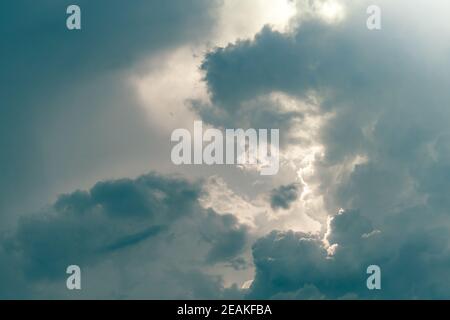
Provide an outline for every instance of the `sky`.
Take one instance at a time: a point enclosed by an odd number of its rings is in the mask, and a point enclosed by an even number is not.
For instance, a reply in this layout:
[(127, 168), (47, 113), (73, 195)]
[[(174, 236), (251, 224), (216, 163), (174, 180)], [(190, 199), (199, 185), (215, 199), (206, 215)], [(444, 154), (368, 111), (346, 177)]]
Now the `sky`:
[[(350, 1), (340, 0), (139, 0), (125, 3), (118, 0), (8, 0), (0, 2), (0, 174), (0, 299), (450, 299), (450, 255), (450, 89), (450, 3), (445, 0)], [(174, 165), (171, 160), (171, 132), (182, 127), (192, 131), (196, 120), (209, 128), (280, 129), (280, 169), (276, 175), (264, 176), (250, 167), (230, 165)], [(81, 30), (66, 29), (66, 8), (73, 3), (81, 7)], [(82, 290), (67, 290), (68, 265), (80, 265)], [(381, 290), (368, 290), (366, 268), (375, 264), (381, 269)], [(366, 25), (370, 4), (381, 8), (381, 30), (369, 30)]]

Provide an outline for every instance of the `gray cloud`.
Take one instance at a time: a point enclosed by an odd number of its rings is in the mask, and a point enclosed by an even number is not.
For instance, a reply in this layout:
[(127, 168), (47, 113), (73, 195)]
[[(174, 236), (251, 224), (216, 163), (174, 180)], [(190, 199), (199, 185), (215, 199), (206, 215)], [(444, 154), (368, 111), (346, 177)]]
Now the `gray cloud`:
[[(307, 102), (318, 98), (318, 112), (334, 115), (320, 130), (317, 143), (324, 145), (325, 156), (314, 163), (319, 194), (330, 214), (351, 207), (332, 219), (326, 238), (335, 251), (331, 256), (321, 236), (276, 230), (254, 243), (253, 254), (256, 276), (248, 298), (449, 298), (450, 292), (444, 279), (448, 279), (450, 228), (448, 217), (450, 141), (448, 137), (449, 70), (448, 49), (442, 43), (449, 30), (442, 28), (442, 39), (435, 36), (439, 20), (448, 21), (437, 14), (424, 26), (403, 14), (406, 1), (382, 1), (384, 30), (370, 33), (365, 27), (367, 1), (348, 6), (345, 21), (332, 25), (310, 16), (290, 33), (279, 33), (266, 26), (254, 39), (240, 41), (207, 53), (202, 67), (213, 103), (205, 105), (193, 100), (192, 107), (205, 121), (217, 126), (281, 128), (283, 133), (310, 116), (309, 111), (285, 110), (269, 96), (275, 92), (283, 92)], [(65, 28), (65, 3), (17, 1), (1, 2), (0, 26), (5, 35), (0, 77), (0, 134), (2, 179), (0, 185), (1, 228), (14, 224), (17, 212), (36, 207), (55, 190), (67, 187), (67, 180), (76, 185), (79, 176), (107, 175), (104, 168), (117, 169), (117, 164), (158, 157), (149, 144), (150, 133), (134, 98), (123, 84), (124, 75), (145, 57), (201, 38), (211, 27), (216, 1), (138, 1), (124, 7), (120, 1), (83, 1), (83, 31), (69, 34)], [(100, 182), (88, 191), (77, 191), (60, 197), (52, 206), (18, 221), (16, 228), (2, 236), (0, 248), (0, 297), (68, 297), (64, 287), (65, 266), (75, 263), (82, 265), (87, 280), (85, 297), (206, 298), (242, 297), (236, 286), (225, 290), (221, 276), (212, 275), (211, 266), (222, 264), (238, 269), (247, 264), (240, 256), (249, 241), (246, 229), (231, 215), (222, 215), (199, 207), (200, 184), (158, 175), (148, 175), (137, 178)], [(369, 292), (365, 286), (367, 265), (378, 264), (382, 269), (382, 292)], [(294, 195), (290, 188), (274, 191), (273, 208), (288, 206)], [(299, 141), (282, 139), (284, 148)], [(356, 155), (365, 159), (354, 165)], [(21, 12), (23, 20), (10, 13)], [(344, 167), (349, 174), (339, 174)]]
[(149, 238), (157, 235), (162, 232), (166, 228), (159, 226), (152, 226), (143, 231), (133, 234), (124, 237), (111, 244), (107, 245), (103, 250), (106, 251), (110, 251), (119, 250), (136, 244)]
[[(444, 279), (448, 278), (449, 272), (446, 266), (450, 260), (450, 251), (448, 247), (449, 236), (446, 228), (427, 228), (420, 230), (415, 219), (420, 218), (420, 212), (405, 212), (399, 220), (385, 224), (382, 230), (374, 229), (369, 220), (356, 211), (346, 211), (335, 216), (331, 222), (328, 232), (328, 241), (335, 246), (333, 255), (329, 255), (323, 242), (315, 236), (300, 233), (275, 231), (254, 243), (253, 252), (256, 269), (256, 277), (248, 296), (252, 298), (267, 298), (316, 299), (320, 298), (335, 299), (353, 298), (373, 299), (377, 298), (392, 299), (409, 299), (413, 298), (432, 299), (441, 299), (450, 297), (450, 292)], [(382, 273), (382, 290), (369, 291), (366, 286), (366, 268), (373, 264), (379, 265)], [(408, 236), (401, 234), (406, 231)]]
[(206, 218), (202, 222), (206, 227), (201, 233), (204, 240), (212, 245), (212, 247), (208, 254), (206, 259), (210, 263), (225, 262), (232, 261), (234, 257), (242, 253), (248, 240), (247, 228), (244, 226), (240, 226), (235, 216), (229, 214), (218, 217), (214, 211), (210, 209)]
[[(135, 67), (143, 60), (157, 53), (188, 43), (197, 41), (210, 32), (219, 3), (215, 1), (194, 0), (182, 1), (148, 1), (140, 0), (124, 5), (123, 1), (86, 0), (76, 1), (82, 11), (82, 31), (68, 31), (66, 27), (66, 8), (73, 2), (44, 0), (39, 2), (23, 0), (14, 1), (6, 0), (0, 4), (1, 28), (5, 44), (2, 48), (0, 83), (2, 89), (0, 93), (0, 143), (2, 147), (0, 165), (5, 174), (0, 184), (0, 213), (3, 217), (4, 227), (13, 225), (18, 212), (31, 211), (71, 184), (91, 183), (106, 176), (102, 171), (109, 167), (117, 170), (121, 163), (138, 163), (139, 171), (132, 174), (139, 174), (144, 170), (137, 159), (149, 159), (155, 140), (149, 141), (148, 136), (158, 137), (149, 126), (134, 94), (126, 84), (127, 72), (141, 70)], [(21, 198), (20, 193), (30, 195), (25, 199)]]
[[(367, 2), (346, 6), (346, 18), (339, 24), (328, 24), (315, 17), (306, 18), (290, 33), (279, 33), (266, 27), (252, 40), (242, 41), (213, 51), (206, 56), (203, 68), (214, 106), (239, 123), (248, 102), (273, 92), (283, 92), (303, 100), (316, 96), (320, 112), (334, 115), (321, 129), (318, 142), (324, 146), (325, 156), (316, 160), (315, 169), (320, 185), (318, 193), (324, 199), (327, 211), (331, 213), (343, 208), (358, 209), (365, 218), (351, 210), (335, 218), (330, 240), (339, 244), (334, 258), (329, 260), (320, 238), (291, 232), (274, 232), (256, 243), (253, 250), (257, 274), (250, 297), (273, 297), (282, 295), (307, 298), (306, 291), (315, 297), (342, 298), (348, 297), (385, 298), (449, 298), (448, 288), (439, 282), (447, 277), (449, 237), (448, 210), (448, 121), (450, 117), (447, 106), (450, 101), (448, 70), (450, 66), (446, 49), (429, 46), (429, 40), (420, 34), (432, 35), (433, 26), (419, 24), (401, 17), (402, 4), (383, 1), (380, 5), (383, 9), (383, 30), (379, 32), (370, 32), (365, 27)], [(369, 293), (365, 287), (365, 268), (372, 263), (381, 264), (385, 288), (379, 293)], [(338, 175), (336, 169), (348, 167), (349, 174)], [(445, 2), (439, 2), (432, 10), (444, 10)], [(412, 32), (410, 37), (401, 36), (404, 29)], [(289, 130), (291, 125), (288, 121), (279, 128)], [(357, 156), (364, 158), (360, 163), (352, 164)], [(446, 19), (439, 15), (437, 26)]]
[(298, 199), (299, 193), (302, 193), (297, 184), (289, 184), (291, 185), (286, 185), (273, 189), (271, 193), (270, 198), (271, 207), (276, 210), (277, 209), (289, 209), (291, 203)]
[[(43, 282), (64, 284), (65, 268), (71, 264), (78, 264), (85, 270), (95, 271), (98, 266), (110, 259), (117, 260), (117, 264), (125, 265), (131, 269), (135, 263), (148, 266), (146, 278), (149, 283), (162, 280), (164, 269), (173, 269), (163, 277), (180, 277), (185, 280), (176, 287), (190, 284), (185, 290), (193, 290), (192, 297), (212, 297), (212, 287), (216, 289), (214, 297), (226, 294), (219, 278), (204, 274), (206, 267), (219, 263), (231, 261), (242, 253), (248, 241), (247, 229), (239, 224), (233, 215), (220, 215), (211, 210), (204, 210), (197, 201), (201, 193), (201, 184), (189, 182), (179, 178), (150, 174), (133, 179), (126, 179), (100, 182), (88, 191), (77, 191), (71, 194), (63, 195), (49, 208), (38, 214), (22, 218), (16, 231), (5, 236), (0, 246), (1, 265), (9, 266), (15, 270), (16, 276), (28, 281), (31, 292), (21, 293), (10, 291), (15, 282), (7, 281), (0, 292), (2, 297), (14, 296), (23, 297), (33, 293), (34, 286)], [(158, 296), (159, 292), (149, 287), (137, 296)], [(197, 278), (203, 282), (195, 284), (185, 275), (191, 272), (197, 274)], [(171, 292), (169, 287), (162, 297), (176, 297), (176, 288)], [(105, 289), (101, 296), (110, 296), (114, 293)], [(7, 276), (12, 271), (8, 269), (4, 271)], [(59, 292), (52, 297), (58, 297), (63, 293)], [(108, 272), (119, 267), (114, 265)], [(200, 293), (204, 285), (206, 292)], [(33, 297), (39, 297), (35, 291)]]

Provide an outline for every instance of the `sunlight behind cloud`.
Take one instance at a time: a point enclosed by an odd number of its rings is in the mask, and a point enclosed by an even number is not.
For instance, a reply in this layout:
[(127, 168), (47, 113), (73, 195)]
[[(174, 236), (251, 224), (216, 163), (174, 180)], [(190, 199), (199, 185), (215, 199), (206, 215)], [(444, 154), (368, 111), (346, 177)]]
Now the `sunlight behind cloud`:
[(328, 0), (318, 5), (318, 12), (321, 17), (326, 21), (330, 23), (333, 23), (341, 21), (344, 18), (345, 14), (344, 8), (341, 3), (338, 2), (334, 0)]
[(270, 0), (266, 0), (267, 4), (267, 9), (266, 13), (269, 24), (273, 24), (274, 28), (280, 31), (284, 31), (288, 24), (290, 19), (296, 15), (297, 11), (295, 6), (295, 2), (291, 0), (275, 0), (277, 1)]
[(143, 74), (136, 74), (131, 77), (132, 84), (136, 89), (143, 108), (148, 112), (152, 125), (160, 127), (171, 128), (190, 125), (195, 118), (195, 114), (186, 106), (187, 100), (196, 99), (207, 102), (209, 98), (205, 84), (202, 80), (202, 74), (199, 68), (203, 58), (203, 53), (216, 46), (225, 46), (240, 39), (250, 39), (266, 25), (278, 31), (283, 32), (288, 30), (290, 20), (296, 15), (297, 11), (295, 1), (289, 0), (229, 0), (224, 2), (220, 10), (216, 30), (204, 39), (204, 43), (182, 46), (168, 52), (162, 52), (148, 60), (146, 66), (149, 70)]
[(295, 1), (289, 0), (250, 0), (246, 1), (236, 0), (231, 0), (224, 2), (219, 18), (216, 35), (212, 41), (213, 44), (219, 46), (225, 46), (229, 43), (234, 42), (239, 39), (246, 39), (251, 38), (262, 29), (265, 25), (269, 25), (275, 30), (282, 32), (287, 31), (290, 21), (297, 13)]

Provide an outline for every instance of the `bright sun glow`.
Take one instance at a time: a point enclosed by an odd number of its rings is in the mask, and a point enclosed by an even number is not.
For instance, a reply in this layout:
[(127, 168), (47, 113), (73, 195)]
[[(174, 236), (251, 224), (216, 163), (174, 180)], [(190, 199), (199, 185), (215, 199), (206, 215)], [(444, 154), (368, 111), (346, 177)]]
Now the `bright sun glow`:
[(269, 24), (270, 22), (277, 29), (282, 29), (286, 28), (288, 24), (290, 19), (296, 15), (297, 11), (294, 1), (284, 0), (266, 0), (267, 4), (268, 11), (267, 12)]
[(342, 5), (338, 2), (333, 0), (329, 0), (322, 3), (319, 7), (318, 11), (319, 13), (326, 21), (331, 22), (337, 22), (341, 20), (344, 16), (344, 9)]

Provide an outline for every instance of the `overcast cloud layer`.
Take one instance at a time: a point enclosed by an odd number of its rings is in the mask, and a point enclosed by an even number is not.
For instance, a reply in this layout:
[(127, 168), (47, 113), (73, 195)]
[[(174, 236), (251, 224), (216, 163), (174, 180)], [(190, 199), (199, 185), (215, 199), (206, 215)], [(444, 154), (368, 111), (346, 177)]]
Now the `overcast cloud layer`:
[[(282, 0), (210, 1), (197, 0), (169, 1), (78, 1), (83, 13), (83, 30), (69, 33), (65, 27), (67, 1), (5, 1), (0, 4), (0, 27), (3, 37), (0, 64), (0, 167), (3, 173), (0, 183), (0, 298), (75, 298), (322, 299), (450, 299), (450, 130), (450, 41), (449, 4), (445, 1), (378, 1), (382, 14), (382, 31), (369, 31), (366, 27), (368, 1), (286, 1)], [(217, 128), (279, 128), (281, 141), (280, 174), (265, 178), (247, 168), (211, 166), (177, 167), (170, 163), (170, 131), (181, 126), (191, 129), (194, 118)], [(82, 291), (66, 290), (66, 266), (77, 263), (82, 269)], [(374, 263), (382, 270), (382, 290), (368, 290), (366, 268)]]

